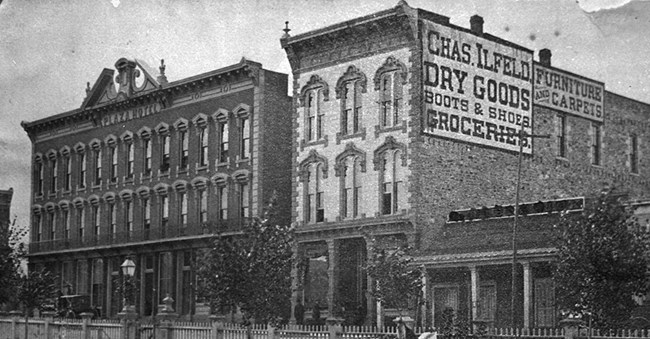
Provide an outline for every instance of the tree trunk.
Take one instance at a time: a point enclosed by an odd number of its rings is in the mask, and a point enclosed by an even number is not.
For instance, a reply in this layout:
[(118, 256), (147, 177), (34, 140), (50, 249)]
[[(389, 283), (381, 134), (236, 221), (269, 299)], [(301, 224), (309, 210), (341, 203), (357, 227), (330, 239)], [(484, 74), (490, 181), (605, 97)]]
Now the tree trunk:
[(27, 309), (25, 309), (25, 320), (24, 339), (27, 339), (28, 337), (28, 324), (29, 310)]

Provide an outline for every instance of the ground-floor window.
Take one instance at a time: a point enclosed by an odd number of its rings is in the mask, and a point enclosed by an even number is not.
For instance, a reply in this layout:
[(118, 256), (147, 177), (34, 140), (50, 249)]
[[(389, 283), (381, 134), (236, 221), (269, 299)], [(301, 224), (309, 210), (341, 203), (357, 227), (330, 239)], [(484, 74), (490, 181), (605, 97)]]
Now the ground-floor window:
[(555, 302), (554, 285), (551, 278), (534, 279), (534, 293), (535, 315), (535, 323), (536, 327), (555, 327)]
[(479, 289), (478, 312), (477, 318), (482, 321), (493, 322), (495, 319), (497, 299), (496, 292), (496, 284), (493, 282), (484, 282)]
[(433, 288), (433, 309), (434, 327), (444, 327), (446, 322), (452, 321), (457, 314), (459, 309), (459, 286), (437, 286)]

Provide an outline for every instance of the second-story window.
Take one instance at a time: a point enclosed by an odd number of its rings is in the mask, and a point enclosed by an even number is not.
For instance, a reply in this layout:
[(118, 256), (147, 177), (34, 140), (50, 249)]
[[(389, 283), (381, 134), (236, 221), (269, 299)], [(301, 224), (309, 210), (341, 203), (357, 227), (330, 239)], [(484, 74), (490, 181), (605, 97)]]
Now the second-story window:
[(562, 114), (563, 115), (557, 115), (557, 133), (558, 153), (558, 157), (565, 158), (567, 149), (567, 120), (566, 116)]
[(187, 220), (188, 213), (187, 194), (184, 192), (180, 192), (178, 193), (179, 205), (179, 211), (180, 209), (179, 218), (179, 223), (181, 227), (185, 227), (187, 226), (188, 218)]
[(630, 171), (633, 173), (639, 173), (639, 168), (638, 164), (639, 162), (638, 143), (638, 138), (636, 134), (632, 134), (630, 137), (630, 144), (629, 146), (630, 150), (629, 155), (630, 167)]
[(170, 139), (169, 135), (162, 135), (161, 138), (161, 160), (160, 169), (161, 173), (166, 173), (169, 171), (170, 163)]
[(152, 150), (151, 139), (144, 139), (143, 142), (144, 167), (144, 175), (146, 175), (147, 176), (151, 174), (152, 166)]
[(325, 200), (324, 191), (324, 187), (323, 168), (321, 163), (312, 163), (308, 168), (306, 181), (307, 191), (305, 213), (305, 221), (308, 223), (323, 222), (324, 220), (325, 209), (324, 198)]
[(43, 229), (42, 220), (42, 215), (40, 214), (35, 214), (34, 217), (34, 223), (36, 227), (37, 230), (35, 238), (35, 242), (40, 242), (42, 239), (42, 233)]
[(129, 179), (133, 177), (134, 173), (134, 163), (135, 159), (134, 144), (130, 142), (126, 144), (126, 178)]
[(400, 203), (402, 203), (404, 198), (403, 167), (400, 159), (401, 151), (397, 150), (393, 151), (387, 151), (382, 154), (381, 183), (382, 195), (381, 208), (382, 214), (387, 215), (397, 213), (401, 208)]
[(94, 184), (97, 185), (101, 185), (102, 177), (102, 154), (101, 150), (95, 150), (93, 153), (94, 157), (93, 161), (95, 166), (94, 180)]
[(601, 165), (601, 148), (602, 142), (601, 137), (601, 125), (594, 123), (592, 123), (591, 128), (591, 159), (593, 165)]
[(95, 239), (98, 239), (100, 235), (101, 229), (101, 210), (100, 206), (97, 205), (92, 207), (92, 216), (93, 220), (94, 232)]
[(402, 100), (402, 85), (400, 75), (397, 71), (391, 71), (383, 74), (381, 78), (380, 97), (381, 127), (389, 127), (397, 125), (399, 122), (401, 112)]
[(188, 134), (186, 130), (183, 130), (179, 132), (179, 139), (180, 151), (179, 149), (180, 161), (179, 167), (182, 171), (188, 168), (189, 158), (189, 138)]
[(246, 218), (250, 216), (250, 211), (249, 190), (249, 185), (247, 182), (239, 183), (240, 187), (240, 200), (241, 216), (242, 218)]
[(360, 172), (361, 170), (360, 161), (357, 157), (349, 156), (345, 159), (342, 180), (343, 184), (342, 195), (342, 203), (341, 216), (344, 218), (356, 218), (359, 214), (359, 205), (361, 193), (361, 187)]
[(320, 108), (322, 100), (322, 91), (318, 89), (308, 91), (306, 95), (305, 109), (307, 117), (307, 125), (306, 136), (308, 141), (314, 141), (319, 140), (324, 137), (323, 126), (324, 114)]
[(345, 135), (359, 132), (362, 106), (361, 87), (361, 81), (349, 81), (344, 84), (342, 96), (341, 130), (341, 134)]
[(110, 182), (114, 183), (117, 182), (118, 168), (118, 156), (117, 147), (110, 147), (109, 149), (111, 162), (110, 171)]
[(167, 227), (169, 219), (169, 210), (168, 197), (163, 195), (164, 196), (160, 196), (160, 217), (161, 215), (160, 221), (161, 219), (160, 226), (163, 230)]
[(219, 163), (223, 163), (228, 161), (229, 137), (228, 123), (224, 120), (224, 122), (219, 123), (220, 148), (219, 155)]
[(219, 207), (219, 218), (220, 220), (224, 220), (228, 219), (228, 188), (226, 185), (222, 185), (217, 187), (217, 191), (219, 204), (218, 209)]
[(43, 195), (43, 184), (44, 186), (43, 169), (44, 167), (42, 162), (36, 162), (35, 165), (36, 188), (36, 190), (37, 195)]
[(240, 133), (241, 139), (241, 159), (246, 159), (250, 157), (250, 120), (247, 116), (241, 119), (241, 129)]
[(79, 188), (85, 188), (86, 182), (87, 172), (87, 168), (86, 153), (84, 152), (85, 153), (80, 153), (78, 156), (79, 164), (78, 162), (79, 170)]
[(64, 170), (65, 175), (64, 180), (64, 190), (69, 191), (71, 190), (72, 170), (72, 161), (70, 156), (69, 155), (64, 158), (64, 162), (63, 162), (65, 167)]
[(49, 216), (50, 226), (49, 224), (50, 232), (50, 240), (55, 240), (56, 238), (57, 226), (56, 213), (52, 212), (48, 214), (50, 215)]
[(69, 240), (70, 238), (70, 215), (69, 210), (66, 209), (62, 211), (62, 218), (64, 225), (64, 239)]
[(129, 237), (131, 237), (134, 229), (133, 226), (134, 219), (133, 208), (133, 202), (131, 201), (125, 201), (124, 204), (124, 215), (126, 232), (127, 232)]
[(78, 208), (77, 211), (77, 217), (78, 235), (78, 239), (82, 241), (84, 241), (83, 240), (85, 236), (85, 210), (82, 205), (82, 207)]
[(200, 129), (199, 134), (199, 166), (207, 166), (208, 164), (208, 127), (204, 127)]
[(57, 189), (58, 173), (58, 162), (56, 158), (55, 158), (51, 160), (51, 172), (50, 191), (51, 193), (55, 193)]
[(150, 228), (151, 228), (151, 207), (150, 200), (147, 198), (143, 199), (142, 200), (142, 221), (144, 232), (145, 232), (145, 236), (148, 236)]
[(203, 189), (198, 191), (198, 193), (199, 221), (202, 223), (206, 223), (208, 220), (208, 193), (207, 189)]
[(109, 223), (111, 238), (114, 240), (116, 238), (117, 232), (117, 209), (115, 205), (116, 204), (109, 204), (109, 218), (110, 218)]

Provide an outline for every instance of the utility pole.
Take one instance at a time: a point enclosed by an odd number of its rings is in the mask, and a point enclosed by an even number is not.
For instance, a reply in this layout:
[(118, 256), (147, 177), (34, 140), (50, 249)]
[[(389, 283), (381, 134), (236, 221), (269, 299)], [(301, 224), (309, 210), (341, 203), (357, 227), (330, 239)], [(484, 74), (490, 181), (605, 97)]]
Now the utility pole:
[[(513, 328), (515, 327), (516, 301), (517, 288), (516, 284), (517, 268), (517, 234), (519, 210), (520, 190), (522, 165), (524, 138), (550, 138), (549, 134), (540, 135), (528, 134), (523, 128), (519, 130), (517, 135), (519, 139), (518, 164), (517, 173), (514, 218), (512, 233), (512, 252), (513, 250), (512, 263), (511, 290), (511, 323)], [(499, 133), (499, 135), (506, 135), (510, 137), (514, 135), (511, 133)]]

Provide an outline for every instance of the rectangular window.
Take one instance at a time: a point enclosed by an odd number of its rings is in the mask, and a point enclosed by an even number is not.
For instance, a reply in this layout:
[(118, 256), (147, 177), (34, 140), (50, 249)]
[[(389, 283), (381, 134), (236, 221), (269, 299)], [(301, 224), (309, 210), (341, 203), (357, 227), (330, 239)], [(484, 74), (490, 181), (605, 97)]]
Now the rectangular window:
[(316, 222), (324, 222), (324, 192), (318, 192), (316, 195), (316, 213), (315, 218), (316, 216)]
[(150, 200), (148, 199), (143, 199), (142, 202), (142, 207), (143, 227), (145, 239), (148, 239), (151, 225), (151, 211)]
[(224, 122), (219, 124), (220, 132), (219, 130), (220, 138), (220, 142), (219, 163), (223, 163), (228, 161), (229, 137), (228, 122)]
[(306, 108), (307, 122), (307, 130), (306, 132), (308, 141), (312, 141), (316, 139), (316, 123), (318, 108), (317, 91), (309, 91), (307, 94), (307, 100), (305, 110)]
[(77, 215), (78, 221), (77, 219), (78, 231), (78, 237), (83, 243), (83, 240), (85, 236), (85, 208), (81, 208), (77, 210)]
[(94, 235), (96, 239), (98, 239), (100, 235), (101, 217), (101, 209), (97, 206), (93, 206), (92, 211), (93, 215)]
[(42, 222), (42, 216), (37, 214), (34, 217), (34, 222), (36, 226), (37, 230), (35, 240), (35, 242), (40, 242), (42, 238), (42, 231), (43, 227)]
[(148, 175), (147, 176), (151, 174), (152, 166), (152, 153), (151, 140), (149, 139), (144, 139), (143, 144), (144, 166), (144, 175)]
[(199, 191), (199, 219), (201, 223), (206, 223), (208, 220), (208, 205), (207, 201), (208, 195), (207, 189), (206, 189)]
[(630, 137), (630, 171), (633, 173), (639, 173), (638, 162), (639, 162), (638, 151), (638, 139), (637, 135), (633, 134)]
[(179, 222), (182, 227), (186, 227), (187, 225), (188, 206), (187, 203), (187, 196), (185, 192), (181, 192), (180, 191), (179, 196), (180, 218)]
[(219, 219), (222, 220), (226, 220), (228, 217), (228, 193), (227, 186), (219, 186), (217, 187), (219, 199)]
[(479, 287), (479, 297), (478, 312), (478, 319), (484, 321), (490, 322), (495, 320), (496, 308), (496, 288), (495, 284), (487, 284)]
[(399, 119), (402, 102), (402, 85), (400, 81), (400, 75), (396, 72), (391, 72), (383, 75), (381, 80), (380, 109), (381, 114), (380, 119), (381, 127), (389, 127), (397, 125), (399, 123)]
[(248, 183), (241, 183), (240, 185), (240, 189), (241, 195), (240, 193), (241, 218), (245, 218), (249, 217), (250, 210), (249, 205), (250, 205), (249, 196), (249, 187)]
[(111, 163), (110, 170), (110, 181), (114, 183), (115, 182), (117, 181), (118, 169), (117, 170), (118, 162), (118, 156), (117, 147), (111, 147), (110, 150)]
[(342, 128), (342, 134), (353, 134), (359, 132), (360, 126), (359, 119), (360, 121), (361, 107), (361, 90), (359, 81), (350, 81), (345, 84), (344, 90), (343, 101)]
[(172, 279), (174, 276), (173, 272), (172, 257), (172, 252), (161, 252), (159, 259), (159, 299), (161, 300), (168, 294), (174, 294), (172, 290)]
[(88, 263), (87, 259), (77, 260), (77, 270), (76, 274), (77, 282), (76, 290), (77, 294), (88, 294)]
[(62, 217), (64, 224), (64, 239), (69, 240), (70, 238), (70, 214), (68, 210), (63, 210), (62, 213)]
[(161, 173), (166, 173), (169, 171), (170, 163), (170, 137), (167, 135), (163, 135), (161, 138), (161, 160), (160, 169)]
[(51, 177), (50, 188), (50, 192), (53, 193), (57, 191), (58, 168), (58, 162), (56, 159), (52, 159), (54, 160), (51, 160)]
[(65, 170), (64, 168), (65, 173), (64, 182), (64, 188), (67, 192), (71, 190), (71, 185), (72, 169), (71, 156), (66, 156), (64, 162)]
[(200, 154), (199, 155), (199, 166), (207, 166), (208, 162), (208, 129), (207, 127), (200, 129), (199, 138), (199, 150)]
[(188, 134), (187, 131), (180, 131), (179, 133), (180, 151), (180, 169), (183, 170), (188, 168), (189, 146)]
[(160, 210), (161, 220), (161, 225), (160, 225), (163, 230), (167, 227), (169, 219), (169, 210), (168, 197), (166, 196), (161, 196), (160, 199), (160, 206), (161, 212)]
[(49, 224), (50, 232), (50, 240), (55, 240), (56, 238), (57, 225), (56, 218), (56, 214), (54, 213), (49, 213), (49, 217), (50, 225)]
[(126, 224), (126, 230), (129, 237), (131, 237), (133, 232), (133, 219), (134, 221), (133, 214), (133, 205), (132, 201), (125, 201), (125, 211), (124, 209)]
[(240, 133), (241, 137), (241, 159), (246, 159), (250, 157), (250, 119), (244, 117), (241, 121), (241, 129)]
[(601, 165), (601, 126), (592, 122), (592, 143), (591, 147), (592, 153), (592, 165)]
[(554, 328), (556, 315), (555, 312), (556, 307), (555, 302), (555, 297), (553, 280), (550, 278), (534, 279), (534, 299), (535, 321), (535, 327), (547, 327)]
[(110, 223), (109, 221), (111, 237), (112, 239), (116, 239), (117, 231), (117, 210), (114, 204), (109, 204), (109, 211)]
[(81, 153), (80, 155), (79, 153), (79, 188), (85, 188), (86, 183), (87, 169), (86, 159), (86, 155), (85, 153)]
[(36, 191), (38, 195), (42, 195), (43, 193), (43, 181), (44, 183), (43, 176), (43, 163), (39, 162), (38, 162), (34, 165), (36, 166), (35, 173), (36, 180), (37, 184)]
[(134, 145), (133, 143), (130, 143), (126, 144), (126, 166), (127, 164), (126, 171), (126, 178), (132, 178), (134, 173)]
[(92, 264), (91, 273), (92, 274), (91, 279), (92, 282), (91, 287), (91, 304), (101, 309), (104, 303), (104, 294), (105, 296), (104, 286), (103, 259), (93, 259), (91, 263)]
[(564, 158), (566, 157), (566, 152), (567, 144), (566, 135), (567, 131), (566, 122), (566, 115), (558, 115), (557, 118), (558, 125), (557, 127), (558, 131), (557, 135), (558, 149), (558, 156)]
[(101, 185), (102, 175), (102, 167), (101, 154), (101, 150), (97, 150), (93, 153), (94, 155), (94, 161), (95, 167), (94, 180), (95, 178), (94, 184), (97, 185)]
[(392, 194), (393, 190), (392, 187), (392, 183), (384, 183), (383, 186), (383, 193), (382, 210), (382, 214), (387, 215), (392, 213), (392, 203), (393, 199)]

